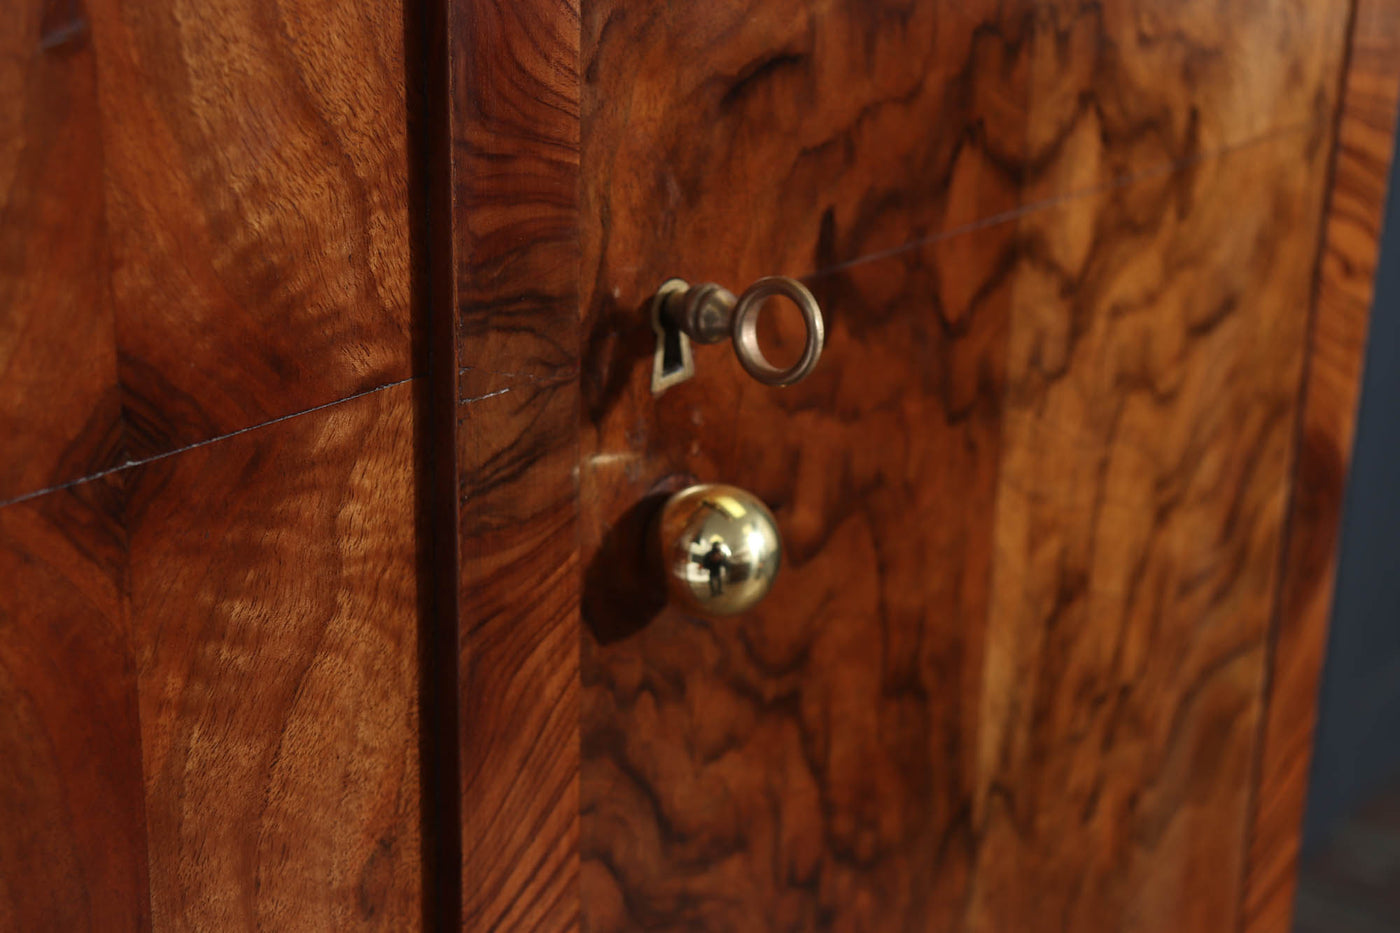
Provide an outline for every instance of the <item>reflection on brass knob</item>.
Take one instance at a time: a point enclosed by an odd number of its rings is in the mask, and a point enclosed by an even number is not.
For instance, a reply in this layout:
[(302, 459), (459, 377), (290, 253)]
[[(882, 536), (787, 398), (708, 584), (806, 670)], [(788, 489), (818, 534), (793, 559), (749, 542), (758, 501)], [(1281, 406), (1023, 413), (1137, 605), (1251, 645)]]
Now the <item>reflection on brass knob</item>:
[(780, 566), (781, 543), (775, 520), (766, 506), (752, 494), (732, 486), (717, 484), (694, 485), (671, 496), (663, 508), (657, 524), (658, 543), (672, 601), (687, 609), (708, 616), (730, 616), (750, 609), (768, 593)]
[[(738, 297), (716, 283), (691, 284), (681, 279), (669, 279), (659, 288), (652, 302), (652, 325), (658, 339), (653, 363), (652, 392), (657, 394), (692, 377), (695, 372), (691, 343), (712, 344), (730, 338), (742, 368), (754, 379), (768, 386), (788, 386), (800, 381), (812, 372), (824, 348), (825, 332), (823, 314), (813, 294), (800, 281), (784, 276), (772, 276), (759, 279)], [(805, 335), (803, 352), (797, 363), (781, 369), (768, 361), (758, 342), (757, 325), (759, 311), (768, 298), (784, 296), (795, 304), (804, 319)]]

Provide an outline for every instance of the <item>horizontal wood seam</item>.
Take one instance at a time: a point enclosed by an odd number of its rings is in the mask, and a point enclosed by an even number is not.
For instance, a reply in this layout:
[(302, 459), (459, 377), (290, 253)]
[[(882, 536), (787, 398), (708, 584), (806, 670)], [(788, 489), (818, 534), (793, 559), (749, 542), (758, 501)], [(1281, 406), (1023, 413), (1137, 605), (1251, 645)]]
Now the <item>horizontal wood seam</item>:
[(144, 458), (128, 460), (119, 465), (72, 480), (26, 493), (0, 502), (0, 509), (16, 505), (38, 498), (50, 493), (72, 488), (180, 454), (310, 414), (328, 409), (423, 378), (422, 376), (412, 376), (368, 389), (336, 400), (284, 415), (253, 425)]

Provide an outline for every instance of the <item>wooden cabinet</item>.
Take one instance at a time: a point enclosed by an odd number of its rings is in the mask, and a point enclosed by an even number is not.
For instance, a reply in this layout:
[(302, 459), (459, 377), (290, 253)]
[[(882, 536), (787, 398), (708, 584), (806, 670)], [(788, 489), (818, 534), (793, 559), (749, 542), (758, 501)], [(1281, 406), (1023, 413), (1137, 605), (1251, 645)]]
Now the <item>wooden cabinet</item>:
[[(0, 192), (0, 747), (0, 929), (935, 930), (1286, 931), (1340, 505), (1400, 79), (1400, 6), (1390, 0), (1252, 3), (742, 0), (714, 3), (427, 0), (343, 9), (299, 0), (31, 0), (2, 26)], [(723, 347), (697, 348), (695, 379), (653, 396), (650, 296), (671, 275), (740, 289), (772, 273), (803, 279), (826, 309), (827, 349), (812, 377), (785, 390), (760, 386)], [(690, 481), (736, 483), (768, 503), (784, 536), (784, 570), (755, 611), (716, 621), (665, 607), (646, 574), (640, 530), (666, 493)], [(776, 354), (795, 353), (801, 327), (766, 312), (760, 336)]]
[(350, 12), (302, 2), (158, 3), (24, 0), (0, 28), (6, 46), (3, 96), (0, 311), (0, 738), (0, 928), (11, 930), (411, 929), (422, 917), (419, 707), (420, 565), (417, 386), (411, 246), (404, 13), (395, 3)]

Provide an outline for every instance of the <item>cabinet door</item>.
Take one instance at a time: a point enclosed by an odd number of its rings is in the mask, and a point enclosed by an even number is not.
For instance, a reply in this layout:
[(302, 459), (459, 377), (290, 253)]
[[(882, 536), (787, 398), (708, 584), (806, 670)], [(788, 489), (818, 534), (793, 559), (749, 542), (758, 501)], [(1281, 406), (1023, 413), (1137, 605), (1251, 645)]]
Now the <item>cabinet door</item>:
[[(1306, 761), (1307, 736), (1281, 750), (1268, 722), (1281, 687), (1293, 704), (1312, 684), (1272, 673), (1301, 659), (1279, 633), (1322, 628), (1279, 595), (1300, 572), (1325, 590), (1331, 559), (1326, 517), (1299, 519), (1295, 501), (1335, 514), (1340, 475), (1297, 470), (1304, 403), (1347, 418), (1359, 345), (1337, 346), (1315, 325), (1334, 159), (1341, 121), (1350, 24), (1385, 19), (1386, 3), (1049, 2), (480, 2), (448, 8), (459, 509), (462, 904), (466, 929), (713, 930), (1224, 930), (1286, 928), (1288, 862), (1262, 870), (1255, 828), (1296, 827), (1298, 812), (1260, 810)], [(804, 281), (825, 311), (826, 349), (809, 378), (781, 390), (753, 381), (727, 346), (694, 347), (695, 377), (654, 395), (651, 298), (671, 276), (740, 290), (768, 274)], [(649, 518), (672, 490), (693, 482), (740, 485), (771, 508), (783, 540), (783, 567), (766, 599), (740, 616), (717, 618), (665, 604), (645, 567)], [(775, 357), (797, 352), (803, 325), (774, 307), (760, 318), (759, 337)], [(1345, 358), (1338, 392), (1318, 401), (1308, 360), (1322, 344)], [(1322, 543), (1309, 568), (1295, 567), (1288, 529)], [(1394, 87), (1396, 72), (1370, 61), (1366, 86)], [(1344, 468), (1346, 436), (1327, 451)]]

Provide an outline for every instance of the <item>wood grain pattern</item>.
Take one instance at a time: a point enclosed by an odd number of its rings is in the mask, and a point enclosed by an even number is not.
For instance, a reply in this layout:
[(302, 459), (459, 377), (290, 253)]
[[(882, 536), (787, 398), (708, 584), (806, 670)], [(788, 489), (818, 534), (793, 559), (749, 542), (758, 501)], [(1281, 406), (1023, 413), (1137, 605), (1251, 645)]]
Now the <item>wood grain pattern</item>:
[(558, 931), (578, 928), (578, 569), (574, 482), (577, 384), (567, 376), (551, 383), (530, 383), (493, 389), (461, 411), (458, 454), (461, 483), (461, 646), (462, 889), (464, 930)]
[(95, 64), (88, 25), (80, 3), (29, 0), (10, 5), (0, 26), (0, 444), (0, 502), (110, 468), (123, 458), (114, 333), (106, 280), (102, 185), (103, 170)]
[[(1010, 221), (809, 280), (828, 311), (828, 351), (809, 381), (777, 392), (747, 379), (727, 351), (702, 351), (701, 376), (653, 400), (644, 370), (631, 370), (624, 392), (585, 421), (582, 491), (584, 551), (594, 562), (585, 578), (583, 754), (583, 896), (589, 930), (955, 929), (964, 899), (972, 842), (969, 812), (975, 721), (990, 563), (1002, 366), (1017, 230)], [(711, 622), (667, 609), (653, 619), (627, 617), (632, 608), (589, 599), (588, 586), (643, 555), (610, 552), (607, 540), (652, 491), (684, 475), (740, 483), (772, 506), (784, 537), (784, 568), (766, 602), (744, 617)], [(585, 385), (611, 381), (595, 359)]]
[(584, 270), (593, 303), (586, 310), (595, 328), (623, 329), (601, 314), (601, 301), (632, 311), (636, 302), (671, 274), (741, 288), (763, 274), (801, 275), (1014, 209), (1023, 157), (1031, 4), (990, 0), (880, 4), (799, 0), (681, 5), (591, 0), (584, 4)]
[[(0, 610), (0, 929), (411, 929), (423, 924), (419, 808), (420, 440), (413, 384), (422, 243), (410, 243), (404, 5), (397, 3), (338, 8), (295, 0), (128, 3), (117, 0), (25, 0), (0, 27), (0, 450)], [(349, 397), (343, 404), (246, 432), (249, 427)], [(12, 501), (65, 482), (75, 485), (17, 504)]]
[(1356, 8), (1345, 75), (1311, 331), (1300, 430), (1297, 471), (1270, 666), (1270, 677), (1246, 883), (1243, 929), (1253, 933), (1289, 929), (1318, 690), (1335, 578), (1339, 527), (1347, 469), (1351, 456), (1366, 335), (1400, 100), (1400, 5), (1390, 0), (1361, 0)]
[(89, 0), (103, 99), (102, 142), (112, 279), (129, 452), (138, 460), (405, 378), (414, 372), (410, 292), (403, 11), (399, 2), (333, 6), (302, 0), (173, 0), (155, 5)]
[(1266, 0), (1250, 3), (1221, 3), (1214, 0), (1051, 0), (1039, 5), (1030, 70), (1024, 201), (1037, 202), (1212, 155), (1270, 134), (1291, 131), (1328, 119), (1336, 96), (1336, 76), (1344, 49), (1350, 0)]
[(420, 921), (417, 725), (418, 601), (412, 385), (403, 384), (142, 466), (132, 473), (129, 507), (131, 616), (138, 660), (142, 742), (151, 857), (152, 912), (156, 929), (410, 929)]
[[(791, 2), (698, 7), (592, 2), (584, 5), (583, 309), (586, 333), (581, 502), (585, 587), (582, 828), (584, 917), (588, 929), (919, 929), (955, 923), (967, 882), (971, 759), (947, 754), (971, 745), (987, 594), (1001, 364), (1014, 253), (1014, 223), (949, 238), (939, 233), (1017, 208), (1031, 11), (1025, 3), (876, 5)], [(699, 350), (700, 377), (657, 400), (648, 391), (652, 338), (644, 322), (646, 297), (670, 274), (741, 287), (763, 273), (804, 274), (893, 248), (895, 255), (811, 278), (827, 310), (828, 348), (817, 375), (781, 393), (753, 384), (725, 348)], [(774, 508), (785, 538), (785, 569), (767, 603), (745, 618), (711, 624), (664, 610), (644, 588), (619, 593), (616, 580), (642, 561), (635, 531), (665, 492), (689, 476), (744, 485)], [(800, 336), (777, 317), (768, 337), (788, 347)]]
[(1235, 930), (1266, 653), (1293, 460), (1293, 439), (1329, 140), (1325, 124), (1023, 219), (1025, 257), (1009, 337), (1007, 391), (995, 527), (995, 560), (978, 744), (977, 863), (967, 920), (969, 930)]
[[(1346, 3), (1176, 4), (1141, 2), (941, 5), (742, 4), (690, 9), (596, 1), (583, 6), (583, 428), (580, 456), (584, 594), (582, 847), (584, 925), (598, 929), (1229, 929), (1238, 915), (1252, 769), (1293, 452), (1291, 445)], [(751, 386), (724, 350), (700, 350), (698, 380), (654, 400), (645, 387), (652, 337), (640, 324), (649, 292), (669, 274), (735, 285), (773, 271), (810, 275), (828, 304), (829, 352), (811, 382), (778, 394)], [(688, 477), (741, 483), (774, 506), (793, 555), (777, 592), (749, 618), (711, 624), (663, 611), (643, 580), (616, 582), (635, 563), (645, 512)]]
[(0, 930), (141, 931), (150, 926), (135, 666), (125, 612), (125, 539), (120, 523), (121, 481), (111, 478), (0, 509), (0, 826)]
[(462, 923), (464, 930), (561, 931), (578, 929), (578, 617), (576, 492), (578, 393), (578, 8), (574, 0), (472, 0), (448, 9), (448, 43), (455, 329), (459, 535)]

